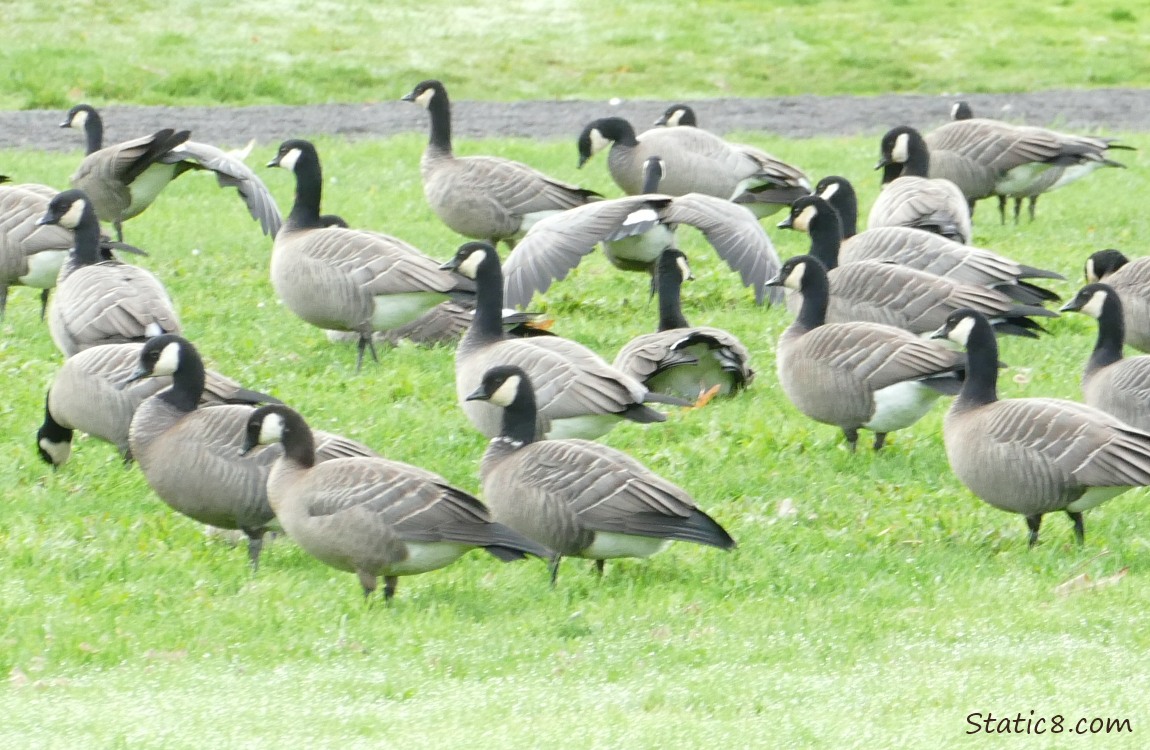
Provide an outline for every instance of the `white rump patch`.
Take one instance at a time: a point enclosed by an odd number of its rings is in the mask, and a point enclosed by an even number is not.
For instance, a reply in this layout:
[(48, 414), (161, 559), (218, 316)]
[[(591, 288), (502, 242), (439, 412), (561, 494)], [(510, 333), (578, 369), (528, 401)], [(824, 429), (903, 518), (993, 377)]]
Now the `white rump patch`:
[(417, 574), (434, 570), (447, 566), (455, 561), (464, 554), (474, 548), (474, 546), (458, 542), (415, 542), (409, 541), (405, 545), (408, 553), (406, 559), (388, 566), (381, 574), (386, 575), (406, 575)]
[(149, 338), (151, 338), (164, 334), (164, 329), (157, 322), (153, 321), (146, 325), (144, 331), (144, 335)]
[(875, 408), (870, 420), (863, 426), (876, 432), (889, 432), (901, 429), (915, 423), (925, 415), (941, 394), (937, 391), (921, 384), (917, 381), (906, 381), (876, 391), (873, 396)]
[(622, 223), (623, 227), (639, 224), (658, 221), (658, 214), (655, 210), (648, 208), (643, 208), (629, 213)]
[(279, 166), (290, 171), (294, 171), (297, 162), (302, 152), (299, 148), (293, 148), (286, 153), (279, 161)]
[(521, 382), (521, 377), (517, 375), (512, 375), (506, 379), (504, 383), (493, 393), (489, 400), (492, 403), (501, 407), (506, 407), (510, 405), (518, 395)]
[(45, 250), (26, 256), (28, 271), (24, 275), (19, 277), (20, 283), (26, 286), (43, 289), (49, 289), (55, 286), (59, 271), (68, 254), (68, 250)]
[(271, 412), (265, 415), (260, 427), (258, 439), (258, 443), (262, 445), (273, 444), (282, 440), (284, 421), (282, 415), (274, 412)]
[(159, 376), (172, 375), (179, 366), (182, 355), (182, 348), (180, 344), (176, 342), (171, 342), (162, 349), (159, 357), (157, 360), (152, 372), (152, 376)]
[(892, 149), (891, 156), (892, 161), (896, 163), (904, 163), (908, 160), (909, 138), (909, 134), (903, 133), (896, 137), (895, 143)]
[(78, 225), (87, 203), (84, 199), (76, 199), (68, 209), (61, 217), (58, 224), (68, 229), (75, 229)]
[(645, 558), (665, 549), (671, 544), (672, 540), (654, 537), (641, 536), (610, 532), (597, 532), (591, 545), (580, 553), (580, 556), (589, 559), (607, 559), (625, 557)]

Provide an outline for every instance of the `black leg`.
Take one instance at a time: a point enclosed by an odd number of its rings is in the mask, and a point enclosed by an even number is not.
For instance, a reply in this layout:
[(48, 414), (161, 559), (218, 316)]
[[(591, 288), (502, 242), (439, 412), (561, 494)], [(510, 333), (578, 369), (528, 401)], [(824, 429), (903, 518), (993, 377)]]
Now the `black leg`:
[(5, 284), (0, 284), (0, 320), (3, 319), (6, 309), (8, 290), (8, 286)]
[(42, 322), (45, 318), (46, 314), (46, 309), (48, 302), (50, 293), (50, 289), (43, 289), (40, 296), (41, 302), (40, 318)]
[(265, 528), (243, 528), (241, 529), (248, 538), (248, 551), (249, 561), (253, 574), (258, 571), (259, 558), (262, 550)]
[(856, 428), (852, 428), (848, 429), (844, 428), (843, 433), (846, 438), (851, 452), (853, 453), (857, 451), (858, 431)]
[(1014, 224), (1018, 225), (1019, 221), (1019, 217), (1023, 198), (1017, 196), (1014, 201), (1014, 210), (1013, 212)]
[(875, 451), (881, 450), (885, 444), (885, 441), (888, 433), (880, 432), (875, 434), (874, 443), (873, 447)]
[(118, 221), (114, 221), (114, 225), (117, 235), (117, 239), (119, 242), (123, 242), (122, 222)]
[(1029, 204), (1028, 208), (1030, 221), (1033, 222), (1035, 218), (1036, 206), (1037, 201), (1039, 196), (1032, 196), (1029, 200)]
[(1035, 514), (1037, 515), (1026, 516), (1026, 520), (1029, 530), (1029, 540), (1028, 547), (1033, 548), (1038, 542), (1039, 529), (1041, 524), (1042, 518), (1042, 514)]
[(356, 573), (364, 593), (365, 600), (368, 600), (377, 587), (377, 577), (359, 568)]
[(1079, 546), (1084, 545), (1084, 518), (1082, 512), (1074, 512), (1067, 510), (1066, 513), (1072, 519), (1076, 541)]
[(1000, 224), (1005, 225), (1005, 221), (1007, 200), (1006, 196), (998, 195), (998, 204), (1000, 216)]
[(599, 559), (600, 560), (595, 560), (594, 565), (597, 575), (601, 578), (603, 577), (605, 566), (605, 560)]
[(551, 558), (549, 562), (550, 584), (553, 589), (556, 586), (561, 556), (557, 554)]
[(385, 602), (390, 602), (394, 597), (397, 588), (398, 576), (385, 576), (384, 579), (385, 583), (384, 592)]

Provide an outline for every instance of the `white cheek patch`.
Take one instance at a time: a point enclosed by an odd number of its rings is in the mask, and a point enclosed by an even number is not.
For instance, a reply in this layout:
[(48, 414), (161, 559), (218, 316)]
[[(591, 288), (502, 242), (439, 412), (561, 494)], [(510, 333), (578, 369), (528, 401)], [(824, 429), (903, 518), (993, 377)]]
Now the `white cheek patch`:
[(1094, 258), (1090, 258), (1086, 261), (1085, 268), (1085, 275), (1089, 283), (1095, 283), (1101, 280), (1095, 269)]
[(67, 211), (62, 215), (59, 221), (59, 225), (65, 228), (74, 230), (80, 222), (83, 213), (86, 207), (86, 201), (79, 199), (74, 201)]
[(820, 196), (824, 200), (829, 201), (836, 195), (840, 188), (840, 183), (832, 182), (827, 184)]
[(177, 343), (173, 342), (166, 345), (163, 349), (153, 369), (152, 374), (154, 376), (172, 375), (178, 368), (181, 356), (181, 346)]
[(690, 268), (685, 258), (681, 257), (676, 258), (676, 263), (684, 280), (693, 280)]
[(1081, 307), (1081, 312), (1093, 318), (1097, 319), (1101, 317), (1103, 306), (1107, 297), (1106, 292), (1100, 290), (1094, 292), (1088, 302)]
[(284, 421), (281, 415), (273, 412), (266, 414), (261, 424), (258, 439), (258, 443), (262, 445), (266, 445), (282, 441)]
[(88, 112), (84, 110), (78, 110), (73, 116), (69, 123), (69, 127), (77, 129), (83, 128), (86, 124), (89, 116)]
[(54, 466), (59, 466), (65, 463), (69, 460), (71, 452), (71, 442), (54, 442), (46, 438), (41, 438), (38, 442), (39, 447), (47, 454), (51, 457)]
[(302, 152), (299, 148), (293, 148), (284, 155), (279, 161), (279, 166), (293, 172)]
[(434, 88), (428, 88), (417, 96), (414, 100), (415, 102), (426, 109), (430, 107), (430, 103), (435, 96), (436, 92)]
[(592, 156), (610, 146), (612, 141), (604, 136), (597, 128), (593, 128), (590, 132), (589, 136), (591, 151)]
[(681, 120), (685, 113), (684, 110), (676, 109), (671, 114), (666, 121), (667, 126), (679, 126)]
[(805, 232), (809, 232), (809, 225), (811, 220), (818, 215), (818, 209), (813, 205), (806, 206), (792, 222), (792, 226), (796, 230)]
[(784, 281), (784, 287), (797, 291), (801, 290), (802, 282), (806, 269), (806, 263), (798, 263), (787, 276)]
[(908, 160), (909, 138), (909, 134), (903, 133), (896, 137), (896, 140), (891, 152), (891, 158), (894, 163), (904, 163)]
[(507, 407), (513, 402), (518, 394), (521, 381), (521, 377), (517, 375), (511, 375), (505, 381), (492, 395), (489, 401), (494, 404), (501, 407)]
[(956, 324), (948, 334), (947, 338), (964, 347), (966, 347), (975, 322), (974, 318), (970, 317), (965, 317)]
[(458, 269), (461, 274), (472, 279), (476, 278), (480, 264), (486, 259), (487, 254), (485, 250), (475, 250), (459, 265)]

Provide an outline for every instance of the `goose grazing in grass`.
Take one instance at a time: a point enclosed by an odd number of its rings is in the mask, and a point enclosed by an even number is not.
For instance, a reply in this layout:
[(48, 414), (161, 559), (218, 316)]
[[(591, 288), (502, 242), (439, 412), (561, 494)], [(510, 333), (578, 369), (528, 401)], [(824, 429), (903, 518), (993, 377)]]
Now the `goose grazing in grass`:
[(1007, 198), (1014, 198), (1014, 220), (1017, 225), (1022, 199), (1029, 198), (1029, 216), (1033, 222), (1038, 196), (1067, 185), (1103, 167), (1125, 167), (1107, 156), (1108, 149), (1133, 149), (1110, 138), (1072, 135), (1037, 127), (1015, 125), (987, 118), (975, 118), (968, 102), (959, 102), (952, 112), (952, 121), (926, 134), (925, 141), (931, 153), (930, 177), (950, 179), (963, 191), (972, 209), (976, 201), (991, 195), (998, 195), (1000, 220), (1004, 223)]
[(1150, 257), (1131, 260), (1117, 249), (1106, 249), (1092, 254), (1085, 263), (1085, 276), (1088, 283), (1104, 282), (1113, 288), (1121, 298), (1125, 333), (1125, 343), (1142, 352), (1150, 352)]
[(245, 454), (263, 445), (280, 444), (283, 448), (267, 479), (268, 500), (285, 532), (307, 552), (333, 568), (356, 573), (366, 598), (377, 588), (378, 577), (383, 575), (385, 601), (394, 597), (398, 577), (428, 572), (447, 566), (471, 550), (481, 548), (502, 561), (515, 561), (530, 555), (549, 559), (552, 551), (493, 520), (487, 508), (471, 495), (450, 485), (444, 478), (418, 467), (376, 456), (348, 458), (317, 463), (315, 436), (300, 414), (280, 404), (257, 408), (247, 419), (243, 442)]
[[(84, 350), (67, 359), (56, 373), (46, 397), (44, 421), (37, 433), (37, 446), (40, 457), (56, 469), (69, 459), (74, 430), (78, 430), (115, 445), (126, 461), (130, 461), (129, 432), (131, 421), (137, 407), (146, 399), (171, 385), (171, 377), (156, 377), (125, 384), (138, 365), (142, 343), (101, 345)], [(273, 396), (243, 388), (230, 378), (208, 369), (205, 373), (205, 387), (198, 402), (200, 407), (229, 403), (236, 404), (279, 403)]]
[(365, 349), (378, 361), (372, 338), (373, 332), (408, 325), (440, 303), (454, 297), (473, 297), (473, 285), (439, 269), (439, 264), (402, 240), (375, 232), (348, 229), (321, 218), (322, 170), (316, 149), (309, 141), (294, 139), (283, 142), (268, 167), (281, 167), (295, 173), (296, 190), (293, 208), (274, 242), (270, 273), (273, 287), (288, 309), (308, 323), (326, 330), (349, 331), (359, 334), (356, 370), (361, 370)]
[(756, 303), (761, 304), (768, 295), (764, 282), (776, 273), (780, 263), (769, 237), (751, 212), (729, 201), (695, 192), (676, 197), (657, 193), (668, 169), (665, 161), (656, 155), (646, 161), (644, 190), (642, 195), (600, 201), (551, 216), (536, 224), (510, 254), (504, 268), (506, 302), (513, 307), (527, 306), (534, 294), (546, 291), (554, 280), (561, 280), (601, 242), (609, 262), (622, 270), (652, 273), (663, 250), (675, 247), (678, 225), (696, 227), (730, 268), (739, 273), (744, 284), (754, 290)]
[(428, 111), (430, 118), (430, 138), (420, 164), (425, 196), (433, 211), (450, 229), (464, 236), (487, 241), (494, 245), (502, 241), (513, 247), (535, 222), (550, 214), (583, 205), (601, 197), (598, 193), (556, 180), (522, 163), (494, 156), (455, 157), (451, 137), (451, 109), (446, 89), (439, 80), (427, 80), (418, 84), (403, 100), (416, 103)]
[[(748, 207), (759, 217), (765, 217), (787, 207), (796, 199), (811, 192), (809, 179), (801, 169), (785, 162), (756, 147), (739, 143), (729, 143), (732, 147), (746, 154), (758, 162), (762, 169), (771, 179), (763, 185), (740, 194), (738, 198), (739, 203)], [(654, 126), (679, 127), (698, 127), (698, 120), (693, 108), (685, 104), (680, 103), (672, 105), (654, 122)]]
[(812, 256), (796, 256), (785, 261), (778, 277), (768, 283), (785, 286), (802, 294), (802, 306), (796, 319), (780, 336), (776, 354), (778, 378), (785, 394), (798, 410), (816, 421), (840, 427), (854, 453), (860, 427), (875, 432), (874, 449), (881, 449), (889, 432), (904, 428), (924, 417), (939, 396), (956, 394), (965, 365), (963, 356), (940, 343), (926, 340), (897, 327), (867, 322), (827, 323), (826, 315), (830, 289), (824, 265)]
[(553, 550), (551, 579), (554, 586), (562, 556), (594, 559), (601, 574), (604, 559), (649, 556), (666, 548), (673, 541), (687, 541), (730, 550), (737, 544), (719, 524), (700, 509), (685, 491), (655, 474), (627, 454), (602, 445), (578, 439), (537, 440), (536, 424), (538, 419), (534, 388), (527, 372), (516, 366), (497, 366), (485, 372), (467, 400), (489, 402), (502, 411), (499, 435), (489, 442), (480, 467), (484, 495), (496, 519), (529, 538)]
[(892, 226), (907, 226), (931, 231), (965, 244), (971, 241), (971, 214), (966, 198), (958, 186), (948, 180), (930, 178), (931, 155), (921, 134), (912, 127), (900, 126), (889, 131), (883, 136), (880, 146), (881, 154), (876, 169), (883, 169), (882, 189), (871, 209), (868, 219), (868, 228)]
[(672, 196), (699, 193), (726, 200), (737, 200), (758, 216), (769, 215), (801, 195), (810, 194), (809, 184), (805, 177), (779, 176), (775, 168), (749, 153), (700, 128), (690, 127), (657, 127), (637, 135), (632, 125), (622, 117), (596, 119), (584, 127), (577, 142), (581, 167), (595, 154), (609, 147), (608, 168), (613, 179), (629, 196), (643, 193), (645, 179), (644, 166), (651, 157), (659, 156), (666, 164), (666, 175), (661, 185), (662, 192)]
[(692, 278), (686, 257), (680, 250), (668, 249), (660, 257), (654, 280), (659, 299), (659, 320), (657, 332), (636, 337), (621, 349), (613, 364), (615, 368), (641, 382), (652, 391), (694, 400), (706, 394), (731, 395), (750, 383), (755, 375), (749, 364), (750, 352), (733, 334), (718, 328), (691, 326), (683, 315), (681, 304), (681, 287), (683, 282)]
[(509, 338), (502, 328), (503, 280), (498, 256), (492, 244), (471, 241), (461, 246), (452, 260), (442, 266), (476, 282), (477, 306), (473, 322), (457, 348), (455, 362), (457, 395), (460, 405), (475, 428), (488, 437), (499, 435), (501, 416), (498, 409), (484, 402), (466, 399), (479, 384), (484, 372), (495, 365), (519, 365), (530, 374), (539, 394), (540, 429), (549, 438), (574, 437), (593, 439), (603, 435), (624, 419), (640, 423), (663, 422), (666, 416), (644, 404), (650, 402), (687, 404), (679, 399), (652, 393), (638, 381), (610, 366), (598, 355), (578, 343), (556, 336)]
[(945, 418), (943, 434), (948, 460), (957, 477), (976, 495), (994, 507), (1026, 517), (1030, 546), (1036, 545), (1043, 515), (1063, 510), (1071, 517), (1078, 543), (1084, 540), (1083, 512), (1132, 488), (1150, 484), (1150, 434), (1130, 426), (1112, 415), (1085, 404), (1053, 398), (1026, 398), (999, 400), (996, 389), (998, 362), (997, 342), (987, 319), (971, 309), (955, 311), (933, 336), (948, 339), (966, 347), (968, 362), (965, 382)]
[(220, 188), (234, 187), (266, 235), (274, 236), (280, 227), (280, 214), (273, 198), (257, 175), (237, 156), (210, 145), (189, 140), (190, 132), (165, 129), (153, 134), (107, 147), (103, 147), (103, 122), (97, 111), (88, 104), (79, 104), (70, 110), (60, 127), (84, 129), (87, 140), (87, 155), (71, 178), (71, 185), (88, 193), (100, 220), (113, 222), (118, 240), (123, 241), (122, 224), (145, 210), (171, 181), (190, 170), (206, 170), (215, 173)]
[(180, 324), (170, 297), (161, 282), (147, 270), (119, 262), (102, 250), (99, 223), (92, 205), (82, 190), (67, 190), (52, 198), (45, 213), (37, 222), (42, 225), (59, 225), (74, 232), (74, 247), (59, 271), (56, 294), (49, 311), (49, 327), (53, 340), (66, 357), (93, 346), (138, 341), (160, 334), (180, 332)]
[[(239, 529), (247, 536), (249, 560), (253, 570), (257, 568), (264, 535), (275, 517), (267, 498), (268, 476), (272, 465), (283, 452), (279, 445), (243, 453), (243, 446), (247, 420), (256, 407), (247, 404), (223, 405), (199, 409), (206, 384), (206, 372), (200, 354), (190, 342), (178, 336), (164, 335), (148, 340), (140, 350), (136, 371), (125, 382), (133, 383), (144, 378), (171, 376), (171, 386), (144, 400), (136, 410), (129, 429), (129, 448), (151, 488), (169, 507), (201, 523), (225, 529)], [(334, 434), (317, 434), (317, 460), (377, 455), (364, 445)]]
[[(841, 232), (837, 215), (827, 202), (815, 195), (796, 200), (789, 217), (778, 226), (808, 232), (811, 238), (811, 254), (829, 269), (830, 297), (826, 318), (829, 322), (863, 321), (890, 325), (920, 334), (932, 332), (944, 323), (949, 312), (966, 307), (972, 307), (993, 316), (996, 328), (1000, 333), (1034, 337), (1044, 329), (1028, 316), (1057, 317), (1057, 313), (1036, 305), (1020, 305), (1004, 291), (986, 286), (965, 284), (904, 265), (883, 260), (861, 260), (840, 265)], [(793, 295), (788, 300), (788, 308), (796, 310), (800, 301)], [(958, 245), (940, 237), (941, 242)], [(865, 234), (884, 230), (868, 230)], [(858, 235), (851, 242), (860, 241)]]
[(1084, 398), (1087, 404), (1113, 415), (1135, 428), (1150, 431), (1150, 355), (1123, 358), (1124, 327), (1123, 303), (1115, 289), (1104, 283), (1094, 283), (1084, 286), (1073, 299), (1060, 309), (1064, 311), (1080, 312), (1096, 319), (1098, 328), (1096, 343), (1086, 365), (1082, 382)]

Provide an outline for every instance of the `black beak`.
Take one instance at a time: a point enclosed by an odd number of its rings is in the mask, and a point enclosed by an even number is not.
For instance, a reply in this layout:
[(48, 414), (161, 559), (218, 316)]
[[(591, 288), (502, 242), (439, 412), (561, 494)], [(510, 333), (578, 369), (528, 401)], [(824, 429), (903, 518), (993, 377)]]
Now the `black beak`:
[(439, 268), (441, 270), (454, 271), (458, 269), (460, 262), (457, 258), (452, 258), (452, 259), (442, 264)]
[(117, 390), (121, 390), (132, 383), (150, 376), (150, 372), (146, 369), (142, 367), (138, 367), (133, 373), (133, 374), (123, 381), (117, 386)]
[(267, 163), (266, 167), (280, 167), (280, 155), (277, 154), (277, 156)]
[(55, 224), (58, 222), (58, 217), (51, 213), (46, 213), (38, 219), (35, 223), (37, 226)]
[(949, 332), (948, 324), (945, 324), (930, 334), (929, 339), (946, 339)]
[(491, 397), (483, 385), (481, 385), (465, 398), (466, 401), (483, 400), (487, 400)]
[(777, 224), (777, 228), (789, 229), (793, 229), (793, 215), (788, 215), (785, 219)]
[(410, 102), (415, 102), (415, 95), (414, 91), (413, 91), (401, 97), (401, 101)]
[(579, 159), (578, 166), (577, 168), (581, 169), (590, 158), (590, 156), (585, 156), (581, 155)]
[(883, 168), (890, 164), (891, 160), (885, 156), (880, 158), (880, 159), (874, 168), (874, 170), (878, 170)]

